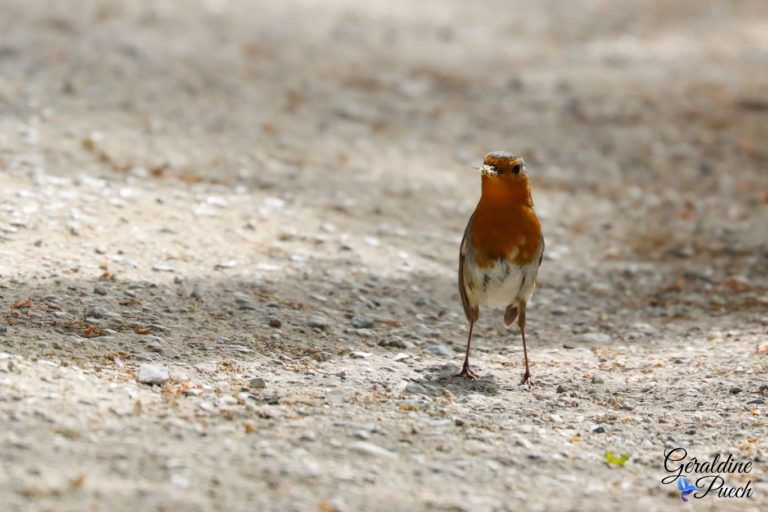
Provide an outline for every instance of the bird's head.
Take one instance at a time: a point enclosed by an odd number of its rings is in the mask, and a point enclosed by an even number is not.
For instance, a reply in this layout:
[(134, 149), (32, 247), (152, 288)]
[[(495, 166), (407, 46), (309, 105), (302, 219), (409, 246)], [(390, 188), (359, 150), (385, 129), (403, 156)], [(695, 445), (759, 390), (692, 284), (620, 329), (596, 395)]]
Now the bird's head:
[(511, 200), (523, 201), (532, 204), (526, 164), (522, 157), (516, 156), (510, 153), (501, 151), (495, 151), (485, 155), (483, 165), (480, 169), (482, 175), (483, 195), (505, 196)]

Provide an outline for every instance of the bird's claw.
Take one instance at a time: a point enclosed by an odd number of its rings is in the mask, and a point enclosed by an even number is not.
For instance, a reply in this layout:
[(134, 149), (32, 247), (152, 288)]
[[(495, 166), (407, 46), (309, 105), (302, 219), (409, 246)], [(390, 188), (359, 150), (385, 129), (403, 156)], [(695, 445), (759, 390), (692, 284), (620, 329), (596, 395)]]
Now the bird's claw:
[(470, 369), (468, 364), (465, 364), (462, 369), (460, 373), (455, 376), (459, 377), (463, 377), (467, 378), (471, 380), (478, 380), (480, 377), (477, 373)]
[(528, 389), (533, 388), (534, 384), (533, 380), (531, 378), (530, 373), (527, 369), (520, 382), (520, 385), (527, 385)]

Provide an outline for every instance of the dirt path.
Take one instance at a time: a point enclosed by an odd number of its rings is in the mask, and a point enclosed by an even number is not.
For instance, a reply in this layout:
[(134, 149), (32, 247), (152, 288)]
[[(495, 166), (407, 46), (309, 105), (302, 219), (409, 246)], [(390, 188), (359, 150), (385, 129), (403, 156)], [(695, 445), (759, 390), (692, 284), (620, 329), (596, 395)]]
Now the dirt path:
[[(719, 453), (754, 463), (750, 474), (727, 475), (727, 486), (752, 486), (752, 499), (694, 498), (696, 510), (766, 510), (767, 506), (768, 322), (768, 83), (758, 70), (768, 67), (768, 6), (758, 0), (727, 3), (700, 0), (604, 2), (511, 2), (299, 0), (269, 3), (215, 0), (139, 2), (0, 0), (0, 415), (0, 493), (4, 510), (185, 511), (322, 510), (675, 510), (682, 506), (675, 484), (664, 485), (664, 451), (678, 446), (704, 461)], [(475, 383), (450, 378), (461, 361), (466, 328), (455, 284), (458, 241), (480, 191), (475, 166), (486, 151), (512, 150), (527, 157), (548, 250), (529, 315), (530, 353), (537, 384), (531, 392), (518, 386), (523, 355), (517, 331), (504, 329), (499, 312), (482, 315), (474, 355), (483, 378)], [(623, 466), (608, 463), (604, 452), (631, 455)]]

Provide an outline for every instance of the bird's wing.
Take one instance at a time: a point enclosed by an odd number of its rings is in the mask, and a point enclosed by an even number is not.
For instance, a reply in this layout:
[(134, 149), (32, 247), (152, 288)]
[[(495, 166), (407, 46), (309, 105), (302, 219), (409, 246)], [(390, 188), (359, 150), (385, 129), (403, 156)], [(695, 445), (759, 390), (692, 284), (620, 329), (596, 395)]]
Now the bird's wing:
[(464, 271), (464, 264), (467, 254), (467, 245), (469, 242), (469, 230), (472, 222), (472, 218), (471, 216), (468, 222), (461, 242), (460, 249), (458, 272), (458, 287), (464, 311), (466, 316), (469, 321), (476, 320), (477, 314), (477, 309), (472, 307), (469, 303), (469, 299), (465, 288)]
[(538, 262), (537, 267), (540, 267), (543, 259), (543, 257), (545, 250), (545, 241), (542, 233), (540, 236), (540, 248)]

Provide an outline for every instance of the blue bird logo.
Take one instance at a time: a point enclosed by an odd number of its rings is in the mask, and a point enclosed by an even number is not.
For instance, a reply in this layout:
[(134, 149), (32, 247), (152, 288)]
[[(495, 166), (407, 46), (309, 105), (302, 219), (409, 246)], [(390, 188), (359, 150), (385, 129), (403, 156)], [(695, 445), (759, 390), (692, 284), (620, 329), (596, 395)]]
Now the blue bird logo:
[(683, 502), (688, 502), (688, 496), (698, 488), (696, 486), (690, 483), (686, 477), (680, 477), (677, 483), (677, 486), (681, 493), (681, 498)]

